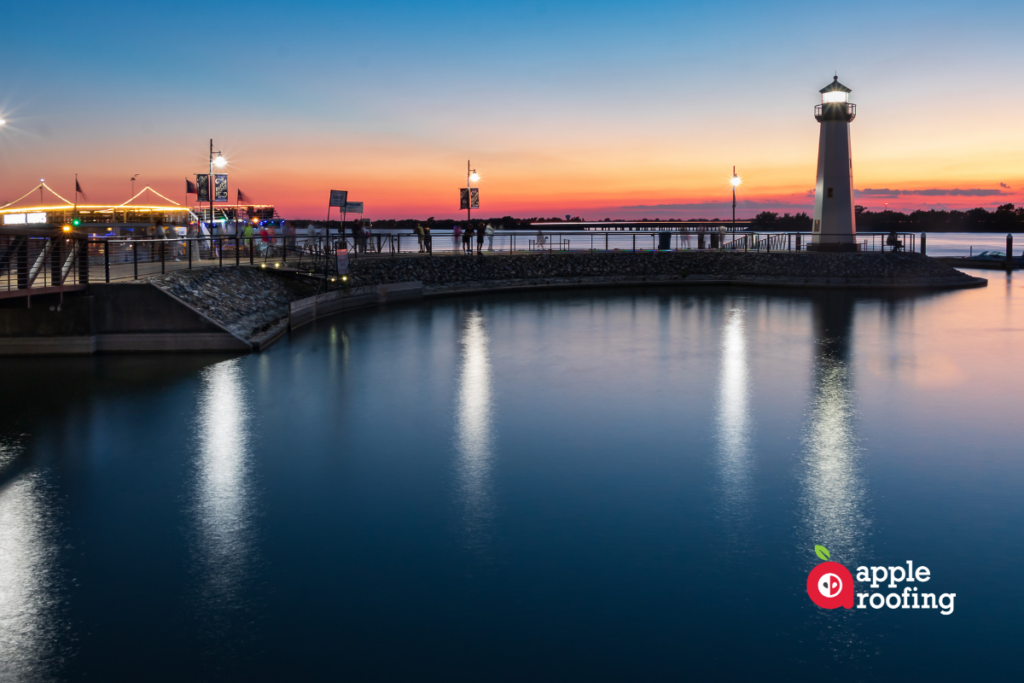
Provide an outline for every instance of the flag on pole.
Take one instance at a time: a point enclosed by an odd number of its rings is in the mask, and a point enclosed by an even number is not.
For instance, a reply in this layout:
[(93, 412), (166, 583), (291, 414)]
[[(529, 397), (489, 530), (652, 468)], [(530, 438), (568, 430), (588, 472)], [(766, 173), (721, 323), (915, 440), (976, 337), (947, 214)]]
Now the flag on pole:
[(186, 180), (186, 194), (197, 194), (197, 189), (195, 183), (187, 179)]
[(87, 196), (86, 195), (82, 189), (78, 181), (77, 176), (75, 181), (76, 185), (76, 193), (81, 195), (83, 199), (87, 200)]
[(237, 193), (237, 203), (253, 203), (251, 198), (238, 188)]

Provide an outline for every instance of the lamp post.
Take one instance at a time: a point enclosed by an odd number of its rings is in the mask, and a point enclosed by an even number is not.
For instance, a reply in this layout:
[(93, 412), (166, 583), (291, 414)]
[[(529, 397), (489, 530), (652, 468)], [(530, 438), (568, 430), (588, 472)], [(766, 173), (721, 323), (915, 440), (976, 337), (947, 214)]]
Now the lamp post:
[(467, 160), (467, 222), (471, 219), (472, 196), (471, 189), (471, 182), (479, 181), (480, 177), (475, 170), (471, 168), (470, 160)]
[(137, 173), (130, 178), (131, 186), (132, 190), (131, 191), (131, 196), (134, 197), (134, 183), (139, 174)]
[(222, 155), (221, 151), (214, 151), (213, 140), (210, 138), (209, 157), (210, 169), (207, 184), (208, 198), (211, 210), (210, 218), (211, 226), (211, 236), (212, 230), (215, 226), (214, 209), (213, 205), (214, 197), (214, 166), (222, 168), (227, 164), (226, 160)]
[(730, 181), (732, 188), (732, 232), (735, 233), (735, 224), (736, 202), (736, 188), (742, 183), (741, 179), (737, 176), (735, 166), (733, 167), (733, 175)]

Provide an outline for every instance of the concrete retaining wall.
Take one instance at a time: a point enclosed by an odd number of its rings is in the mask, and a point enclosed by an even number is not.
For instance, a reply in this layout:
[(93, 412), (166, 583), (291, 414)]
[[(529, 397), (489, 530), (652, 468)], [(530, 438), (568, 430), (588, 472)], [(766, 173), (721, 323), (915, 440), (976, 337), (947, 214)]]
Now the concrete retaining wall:
[(0, 355), (85, 354), (100, 352), (124, 352), (251, 351), (251, 345), (173, 296), (148, 283), (92, 284), (87, 292), (65, 294), (62, 301), (59, 295), (33, 296), (31, 309), (24, 298), (3, 300), (0, 310)]
[(347, 293), (341, 290), (326, 293), (291, 303), (289, 313), (289, 328), (295, 329), (315, 320), (343, 311), (393, 301), (421, 298), (424, 290), (422, 282), (406, 282), (360, 288), (356, 293)]

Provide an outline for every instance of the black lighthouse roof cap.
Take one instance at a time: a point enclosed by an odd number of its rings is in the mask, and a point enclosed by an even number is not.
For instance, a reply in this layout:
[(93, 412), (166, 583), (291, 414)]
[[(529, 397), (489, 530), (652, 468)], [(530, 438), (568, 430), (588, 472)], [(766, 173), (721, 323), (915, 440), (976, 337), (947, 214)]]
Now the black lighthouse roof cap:
[(825, 93), (838, 91), (850, 93), (852, 90), (838, 82), (837, 74), (834, 78), (833, 82), (828, 85), (820, 90), (821, 93)]

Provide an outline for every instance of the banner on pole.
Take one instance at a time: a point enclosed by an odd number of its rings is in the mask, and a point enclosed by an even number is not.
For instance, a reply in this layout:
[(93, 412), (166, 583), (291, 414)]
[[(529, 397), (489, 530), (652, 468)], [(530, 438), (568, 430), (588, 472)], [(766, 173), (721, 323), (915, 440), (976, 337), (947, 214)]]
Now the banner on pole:
[(347, 202), (345, 206), (345, 210), (350, 213), (357, 213), (362, 214), (364, 211), (364, 202)]
[(228, 202), (228, 174), (214, 174), (214, 202)]
[(460, 209), (464, 210), (468, 208), (475, 209), (479, 209), (479, 188), (460, 188)]
[(196, 174), (196, 185), (197, 202), (210, 202), (210, 176), (207, 174)]
[(330, 190), (330, 201), (329, 206), (334, 207), (345, 208), (347, 201), (347, 191), (337, 190)]
[(339, 275), (348, 274), (348, 249), (336, 249), (337, 271)]

